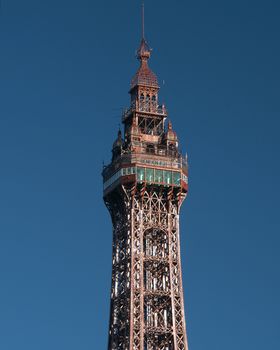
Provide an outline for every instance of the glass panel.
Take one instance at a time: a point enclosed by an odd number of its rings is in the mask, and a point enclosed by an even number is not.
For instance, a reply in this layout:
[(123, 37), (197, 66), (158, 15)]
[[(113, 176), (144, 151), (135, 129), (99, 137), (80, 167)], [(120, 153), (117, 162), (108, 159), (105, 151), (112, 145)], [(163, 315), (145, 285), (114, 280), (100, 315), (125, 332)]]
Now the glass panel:
[(155, 181), (154, 180), (154, 169), (151, 169), (147, 168), (146, 171), (146, 181), (151, 182)]
[(145, 179), (145, 168), (141, 168), (137, 167), (137, 180), (140, 181), (144, 181)]
[(179, 186), (180, 184), (181, 176), (179, 175), (182, 175), (178, 172), (173, 172), (173, 184)]
[(163, 171), (161, 170), (155, 170), (155, 182), (160, 183), (164, 182), (163, 181)]
[(169, 184), (171, 184), (171, 171), (163, 171), (163, 179), (164, 183)]
[(131, 168), (127, 168), (127, 175), (130, 175), (131, 171)]

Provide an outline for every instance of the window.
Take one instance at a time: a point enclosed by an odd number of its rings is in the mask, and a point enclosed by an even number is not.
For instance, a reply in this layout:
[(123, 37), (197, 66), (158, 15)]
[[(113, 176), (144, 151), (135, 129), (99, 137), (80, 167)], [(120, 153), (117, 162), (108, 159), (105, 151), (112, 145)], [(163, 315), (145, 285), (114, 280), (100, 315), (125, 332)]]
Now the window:
[(188, 184), (188, 177), (184, 174), (182, 174), (182, 180), (186, 183)]
[(150, 94), (146, 95), (145, 103), (146, 101), (145, 111), (149, 111), (150, 109), (150, 95), (148, 95)]
[(145, 168), (138, 168), (137, 166), (137, 180), (140, 181), (144, 181), (145, 179)]
[(157, 96), (153, 95), (151, 101), (152, 99), (152, 104), (154, 111), (156, 109), (157, 105), (156, 101), (156, 97)]
[(180, 186), (181, 184), (181, 178), (183, 181), (186, 176), (182, 175), (179, 171), (175, 171), (163, 170), (151, 168), (137, 167), (138, 168), (133, 167), (131, 168), (125, 168), (122, 170), (126, 172), (123, 175), (135, 174), (136, 172), (137, 176), (137, 181), (140, 182), (146, 181), (150, 183), (153, 183), (169, 185)]
[(163, 182), (167, 184), (171, 184), (171, 171), (163, 171)]
[(174, 185), (175, 185), (179, 186), (180, 184), (181, 177), (179, 172), (174, 172), (172, 173), (173, 177), (173, 181), (172, 181)]
[(154, 169), (147, 168), (146, 171), (146, 180), (149, 182), (153, 182), (154, 180)]
[(160, 183), (164, 182), (163, 181), (163, 171), (161, 170), (157, 170), (156, 168), (155, 173), (155, 182)]
[(144, 108), (144, 96), (143, 92), (140, 96), (140, 110), (142, 111)]

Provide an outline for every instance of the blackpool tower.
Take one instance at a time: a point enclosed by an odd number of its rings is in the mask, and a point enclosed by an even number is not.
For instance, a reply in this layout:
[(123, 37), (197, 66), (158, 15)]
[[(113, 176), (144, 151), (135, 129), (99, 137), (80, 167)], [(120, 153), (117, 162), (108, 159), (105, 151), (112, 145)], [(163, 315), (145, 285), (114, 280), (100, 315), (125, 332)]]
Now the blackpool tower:
[(184, 310), (180, 247), (179, 222), (180, 209), (188, 190), (188, 170), (186, 160), (178, 150), (178, 138), (169, 120), (166, 126), (167, 110), (159, 101), (159, 86), (157, 77), (148, 66), (151, 51), (144, 36), (144, 29), (137, 55), (140, 65), (131, 82), (130, 91), (130, 107), (123, 113), (122, 120), (124, 132), (119, 131), (117, 138), (113, 144), (111, 164), (105, 166), (102, 173), (104, 186), (104, 201), (111, 215), (113, 230), (112, 278), (108, 350), (188, 350)]

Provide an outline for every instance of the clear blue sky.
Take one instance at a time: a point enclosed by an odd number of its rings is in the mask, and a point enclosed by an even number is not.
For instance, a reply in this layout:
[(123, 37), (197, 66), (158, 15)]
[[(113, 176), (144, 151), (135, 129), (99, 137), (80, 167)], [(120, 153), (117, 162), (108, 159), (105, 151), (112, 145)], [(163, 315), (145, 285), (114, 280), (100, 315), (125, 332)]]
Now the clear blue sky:
[[(140, 38), (140, 1), (47, 0), (2, 0), (0, 14), (0, 315), (0, 350), (75, 350), (106, 349), (107, 341), (111, 268), (111, 221), (102, 200), (102, 161), (109, 162), (112, 143), (117, 133), (121, 109), (129, 104), (129, 83), (138, 66), (134, 53)], [(181, 238), (186, 310), (190, 350), (280, 349), (279, 329), (280, 313), (279, 251), (280, 241), (279, 206), (280, 52), (279, 0), (187, 1), (146, 0), (146, 34), (153, 51), (150, 65), (164, 84), (161, 95), (169, 110), (169, 115), (179, 136), (183, 150), (188, 152), (190, 167), (190, 191), (181, 213)]]

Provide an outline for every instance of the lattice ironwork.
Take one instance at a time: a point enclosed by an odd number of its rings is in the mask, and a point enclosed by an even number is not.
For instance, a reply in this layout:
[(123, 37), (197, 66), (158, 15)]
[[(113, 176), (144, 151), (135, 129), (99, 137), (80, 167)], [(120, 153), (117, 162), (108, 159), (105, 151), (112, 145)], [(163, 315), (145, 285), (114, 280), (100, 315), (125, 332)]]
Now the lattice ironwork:
[(113, 242), (113, 265), (111, 303), (111, 312), (109, 350), (120, 349), (146, 350), (159, 349), (170, 350), (174, 349), (187, 350), (187, 342), (185, 328), (184, 312), (179, 243), (179, 211), (182, 195), (177, 191), (170, 192), (166, 189), (158, 192), (152, 186), (136, 185), (132, 186), (123, 186), (119, 192), (106, 198), (106, 203), (112, 215), (114, 227)]
[(142, 39), (138, 55), (141, 63), (131, 88), (131, 107), (125, 111), (123, 118), (124, 128), (124, 139), (119, 130), (117, 139), (113, 145), (111, 163), (103, 169), (104, 191), (104, 201), (112, 217), (113, 231), (112, 273), (110, 319), (108, 350), (188, 350), (184, 310), (182, 277), (180, 255), (179, 222), (179, 210), (188, 190), (188, 175), (187, 162), (178, 151), (178, 140), (170, 122), (165, 130), (166, 108), (158, 103), (158, 86), (156, 76), (148, 67), (150, 52)]

